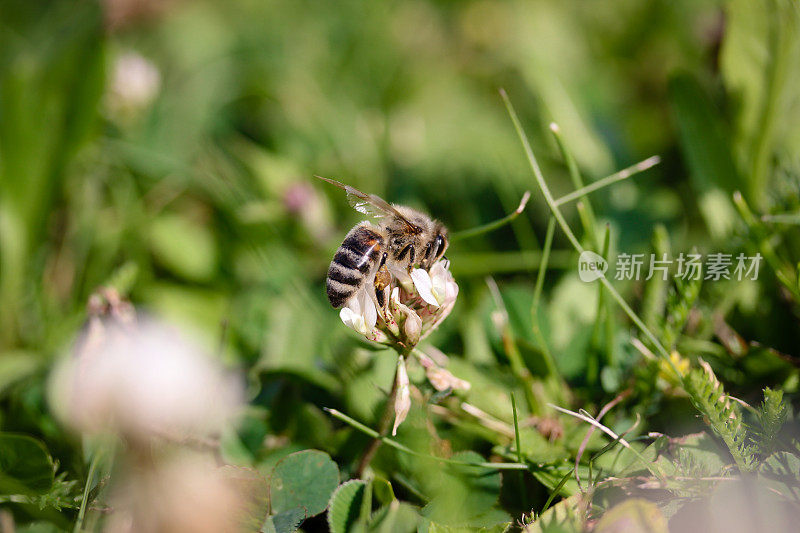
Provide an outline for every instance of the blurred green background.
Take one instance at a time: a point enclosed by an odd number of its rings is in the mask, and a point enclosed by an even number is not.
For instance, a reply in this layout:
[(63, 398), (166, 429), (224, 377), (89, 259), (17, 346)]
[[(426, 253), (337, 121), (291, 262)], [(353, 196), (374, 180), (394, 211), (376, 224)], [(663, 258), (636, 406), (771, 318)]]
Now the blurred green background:
[[(796, 214), (800, 208), (800, 52), (797, 3), (789, 0), (438, 1), (124, 0), (89, 1), (0, 0), (0, 376), (0, 427), (41, 437), (77, 478), (86, 470), (73, 442), (53, 423), (43, 399), (44, 375), (84, 322), (87, 297), (102, 284), (116, 286), (138, 307), (191, 326), (249, 376), (251, 407), (239, 439), (239, 459), (263, 466), (292, 450), (315, 446), (351, 465), (367, 438), (344, 431), (320, 409), (333, 406), (373, 426), (396, 362), (387, 352), (374, 353), (347, 330), (324, 298), (327, 265), (348, 229), (360, 219), (339, 191), (311, 177), (330, 176), (390, 200), (424, 209), (456, 231), (488, 222), (514, 210), (524, 190), (534, 191), (532, 203), (512, 224), (485, 236), (454, 243), (448, 254), (461, 291), (456, 310), (430, 342), (449, 355), (454, 374), (474, 381), (468, 400), (500, 419), (511, 420), (508, 390), (515, 387), (502, 334), (490, 318), (496, 306), (484, 278), (495, 277), (525, 362), (536, 380), (547, 374), (529, 313), (548, 215), (497, 90), (504, 87), (519, 113), (551, 187), (558, 196), (575, 188), (547, 125), (555, 120), (587, 183), (657, 153), (663, 161), (654, 169), (591, 195), (599, 226), (609, 223), (613, 252), (688, 251), (775, 251), (756, 283), (706, 283), (690, 349), (712, 360), (733, 389), (746, 397), (769, 385), (797, 391), (798, 292), (796, 267), (800, 252), (797, 223), (761, 223), (761, 214)], [(577, 281), (574, 253), (557, 229), (541, 314), (544, 333), (569, 392), (543, 393), (540, 400), (578, 397), (582, 406), (601, 404), (635, 380), (642, 361), (629, 342), (632, 332), (619, 314), (600, 349), (593, 343), (597, 290)], [(457, 430), (436, 419), (453, 448), (488, 452), (499, 438), (469, 428)], [(769, 347), (745, 362), (727, 353), (713, 318), (720, 317), (746, 341)], [(664, 315), (665, 286), (653, 302), (642, 283), (620, 286), (653, 325)], [(630, 408), (651, 417), (651, 429), (666, 429), (670, 411), (659, 412), (661, 397), (646, 389)], [(731, 198), (739, 190), (754, 216), (749, 224)], [(591, 243), (573, 206), (564, 208), (574, 229)], [(655, 227), (665, 227), (667, 239), (652, 241)]]

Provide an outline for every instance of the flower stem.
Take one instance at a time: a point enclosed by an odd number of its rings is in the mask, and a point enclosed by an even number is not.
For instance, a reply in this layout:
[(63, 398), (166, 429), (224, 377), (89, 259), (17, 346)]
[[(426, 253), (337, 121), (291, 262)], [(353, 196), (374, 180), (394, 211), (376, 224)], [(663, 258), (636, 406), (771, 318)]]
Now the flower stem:
[[(394, 413), (394, 402), (398, 390), (397, 369), (392, 382), (392, 387), (378, 425), (378, 431), (373, 436), (373, 438), (365, 449), (355, 471), (355, 478), (361, 478), (371, 462), (389, 431)], [(332, 415), (334, 410), (328, 410)]]
[(78, 533), (82, 531), (84, 521), (93, 479), (98, 466), (101, 454), (100, 450), (96, 449), (92, 455), (92, 458), (87, 476), (82, 499), (77, 518), (73, 529), (73, 533)]

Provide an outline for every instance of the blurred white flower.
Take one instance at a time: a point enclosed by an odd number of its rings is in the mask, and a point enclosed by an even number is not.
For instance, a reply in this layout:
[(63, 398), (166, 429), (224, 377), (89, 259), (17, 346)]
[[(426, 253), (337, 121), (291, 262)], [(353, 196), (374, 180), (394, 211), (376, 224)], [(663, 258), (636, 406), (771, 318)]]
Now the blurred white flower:
[(243, 396), (240, 382), (224, 372), (220, 364), (214, 360), (193, 340), (173, 326), (152, 319), (141, 318), (129, 324), (106, 320), (90, 329), (91, 342), (87, 342), (88, 333), (78, 341), (76, 352), (58, 363), (51, 377), (49, 391), (50, 403), (59, 418), (77, 431), (93, 433), (111, 430), (133, 440), (166, 434), (178, 437), (201, 434), (219, 430), (236, 411)]
[(125, 474), (125, 478), (112, 494), (110, 505), (113, 510), (104, 530), (108, 533), (156, 532), (163, 533), (213, 533), (241, 530), (244, 495), (239, 493), (234, 482), (210, 461), (197, 457), (178, 457), (149, 469), (128, 470)]
[(397, 365), (396, 380), (396, 393), (394, 401), (395, 419), (391, 435), (395, 436), (399, 426), (406, 418), (411, 406), (410, 395), (410, 384), (403, 356), (399, 356)]
[(157, 67), (150, 61), (136, 52), (128, 51), (119, 55), (114, 62), (108, 98), (109, 105), (114, 112), (128, 112), (135, 111), (145, 108), (154, 100), (161, 88), (161, 75)]

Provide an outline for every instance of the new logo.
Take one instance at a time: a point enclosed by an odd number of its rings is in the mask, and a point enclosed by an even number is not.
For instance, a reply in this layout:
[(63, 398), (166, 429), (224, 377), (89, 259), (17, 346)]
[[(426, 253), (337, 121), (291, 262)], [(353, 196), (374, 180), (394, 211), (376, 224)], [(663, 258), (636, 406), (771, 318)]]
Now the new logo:
[(608, 263), (603, 257), (589, 250), (585, 250), (580, 254), (579, 259), (578, 271), (579, 277), (583, 282), (591, 282), (603, 277), (608, 268)]

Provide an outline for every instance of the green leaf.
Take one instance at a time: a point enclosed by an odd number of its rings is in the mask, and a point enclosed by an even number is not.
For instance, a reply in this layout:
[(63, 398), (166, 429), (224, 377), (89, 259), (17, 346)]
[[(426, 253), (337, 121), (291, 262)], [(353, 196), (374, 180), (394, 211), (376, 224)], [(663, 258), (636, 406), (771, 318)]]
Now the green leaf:
[(381, 477), (376, 477), (372, 479), (373, 495), (378, 502), (384, 504), (388, 504), (397, 499), (396, 498), (391, 483), (387, 480)]
[(362, 480), (351, 480), (339, 486), (334, 493), (330, 500), (328, 516), (328, 522), (331, 533), (345, 533), (351, 530), (358, 519), (360, 514), (367, 483)]
[(421, 520), (418, 508), (407, 503), (394, 500), (391, 504), (383, 506), (374, 513), (370, 520), (370, 530), (379, 533), (410, 533), (418, 530), (418, 526)]
[(42, 442), (27, 436), (8, 433), (0, 433), (0, 494), (21, 494), (32, 495), (45, 493), (52, 485), (54, 478), (54, 463)]
[(715, 375), (710, 365), (701, 359), (700, 364), (701, 368), (696, 368), (691, 371), (687, 378), (683, 380), (684, 387), (698, 411), (703, 414), (707, 423), (720, 438), (724, 441), (736, 463), (738, 468), (744, 473), (754, 469), (754, 447), (749, 443), (745, 424), (738, 404), (732, 401)]
[(185, 217), (175, 214), (164, 214), (155, 219), (152, 224), (150, 232), (150, 243), (154, 254), (159, 263), (177, 275), (191, 281), (200, 282), (209, 281), (216, 272), (218, 260), (218, 251), (214, 236), (208, 227), (189, 220)]
[[(446, 468), (437, 480), (433, 499), (423, 510), (423, 515), (432, 521), (447, 525), (474, 525), (485, 526), (484, 515), (492, 511), (498, 499), (501, 485), (501, 476), (499, 472), (489, 472), (484, 468), (458, 465)], [(453, 459), (469, 462), (480, 463), (484, 462), (484, 458), (472, 450), (453, 454)], [(504, 520), (507, 516), (496, 518), (495, 523)]]
[(0, 393), (17, 381), (33, 373), (40, 365), (35, 353), (21, 352), (6, 352), (0, 355)]
[(758, 470), (759, 475), (768, 487), (788, 499), (796, 502), (800, 502), (800, 458), (793, 454), (786, 452), (777, 452), (765, 460)]
[(729, 135), (719, 112), (714, 106), (699, 83), (688, 74), (681, 74), (672, 78), (669, 83), (669, 94), (679, 134), (683, 158), (689, 168), (691, 181), (698, 198), (699, 206), (707, 226), (713, 235), (723, 237), (729, 232), (736, 217), (728, 196), (722, 192), (729, 193), (742, 187), (730, 148)]
[(301, 508), (294, 508), (272, 516), (268, 516), (260, 533), (292, 533), (298, 529), (300, 525), (307, 517), (305, 509)]
[(757, 446), (763, 455), (769, 455), (775, 448), (777, 436), (781, 429), (788, 419), (789, 413), (788, 407), (783, 400), (783, 390), (773, 390), (768, 387), (764, 389), (764, 401), (758, 411), (758, 418), (761, 428), (758, 434)]
[(272, 513), (277, 514), (297, 508), (303, 508), (307, 517), (314, 516), (324, 511), (332, 494), (338, 485), (339, 479), (338, 467), (326, 453), (316, 450), (305, 450), (291, 454), (276, 464), (270, 479), (270, 498)]

